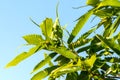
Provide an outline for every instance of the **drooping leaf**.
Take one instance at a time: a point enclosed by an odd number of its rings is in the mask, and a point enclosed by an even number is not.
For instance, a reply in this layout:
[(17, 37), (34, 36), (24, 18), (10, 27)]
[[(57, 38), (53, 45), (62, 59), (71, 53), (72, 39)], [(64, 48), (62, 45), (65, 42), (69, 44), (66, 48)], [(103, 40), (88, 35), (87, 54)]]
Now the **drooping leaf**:
[(53, 67), (49, 67), (39, 72), (32, 77), (31, 80), (41, 80), (49, 75), (51, 72), (52, 71), (58, 67), (59, 66), (51, 66)]
[(101, 2), (98, 6), (98, 8), (105, 6), (111, 6), (116, 7), (120, 7), (120, 1), (118, 0), (105, 0), (101, 1)]
[(53, 22), (51, 18), (46, 18), (40, 25), (40, 29), (41, 27), (42, 32), (46, 39), (49, 39), (50, 38), (52, 34)]
[(37, 45), (39, 45), (43, 43), (43, 39), (41, 35), (36, 34), (33, 34), (24, 36), (23, 37), (28, 44)]
[(73, 30), (68, 40), (68, 43), (72, 43), (71, 42), (79, 32), (83, 27), (88, 20), (89, 18), (92, 14), (94, 10), (95, 9), (93, 9), (89, 11), (85, 14), (79, 18), (79, 20)]
[(52, 53), (50, 54), (43, 60), (35, 66), (32, 72), (34, 72), (38, 70), (42, 67), (48, 63), (49, 63), (49, 62), (56, 54), (57, 53)]
[(36, 46), (32, 48), (27, 52), (24, 52), (15, 57), (15, 58), (6, 65), (6, 68), (13, 66), (15, 66), (21, 62), (22, 61), (29, 57), (35, 53), (40, 49), (40, 46)]
[(120, 55), (120, 45), (119, 45), (113, 40), (108, 40), (99, 35), (96, 35), (96, 38), (97, 36), (99, 40), (100, 39), (104, 44), (110, 48), (119, 55)]

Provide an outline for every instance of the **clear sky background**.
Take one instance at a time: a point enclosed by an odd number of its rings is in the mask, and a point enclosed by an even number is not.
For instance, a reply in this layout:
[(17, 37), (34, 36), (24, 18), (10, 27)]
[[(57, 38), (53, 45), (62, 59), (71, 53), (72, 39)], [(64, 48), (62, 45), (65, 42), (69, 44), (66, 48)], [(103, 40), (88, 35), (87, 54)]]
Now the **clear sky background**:
[[(43, 54), (42, 50), (41, 52), (34, 55), (22, 62), (18, 65), (17, 66), (6, 69), (4, 68), (7, 63), (11, 60), (17, 55), (24, 50), (25, 47), (20, 47), (21, 44), (25, 44), (26, 43), (22, 38), (23, 35), (35, 33), (40, 34), (40, 31), (38, 27), (31, 22), (29, 18), (31, 17), (32, 19), (38, 23), (39, 23), (47, 17), (53, 18), (55, 21), (56, 15), (56, 11), (55, 13), (57, 2), (58, 4), (58, 0), (1, 0), (0, 3), (0, 80), (30, 80), (30, 78), (34, 75), (30, 73), (34, 67), (39, 61), (43, 59)], [(67, 28), (70, 32), (72, 28), (73, 28), (76, 22), (74, 22), (77, 18), (81, 16), (81, 14), (85, 13), (86, 12), (88, 8), (74, 9), (71, 7), (77, 7), (85, 5), (85, 0), (59, 0), (60, 4), (59, 5), (59, 12), (61, 25), (65, 25), (66, 24), (68, 25)], [(87, 29), (86, 27), (85, 31)]]

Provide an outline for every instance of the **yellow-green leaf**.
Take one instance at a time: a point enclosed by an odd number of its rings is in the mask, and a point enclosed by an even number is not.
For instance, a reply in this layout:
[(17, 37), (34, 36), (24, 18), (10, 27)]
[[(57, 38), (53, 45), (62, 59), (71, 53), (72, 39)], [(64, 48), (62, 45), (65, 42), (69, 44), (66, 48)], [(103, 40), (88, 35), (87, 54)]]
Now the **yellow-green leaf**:
[(57, 53), (53, 53), (49, 54), (46, 58), (36, 65), (32, 72), (34, 72), (38, 70), (46, 64), (50, 62), (50, 61), (56, 54)]
[(35, 34), (30, 34), (32, 35), (27, 35), (23, 36), (23, 37), (28, 44), (37, 45), (43, 44), (42, 43), (43, 39), (41, 35)]
[(76, 25), (71, 34), (68, 40), (68, 43), (72, 43), (71, 42), (76, 36), (80, 31), (88, 20), (89, 18), (92, 14), (94, 10), (95, 9), (92, 9), (90, 10), (85, 14), (79, 18), (79, 20)]
[(51, 36), (52, 32), (53, 22), (51, 18), (46, 18), (40, 25), (40, 27), (42, 31), (42, 32), (46, 39), (49, 39)]
[(99, 35), (96, 35), (97, 38), (103, 42), (106, 46), (110, 48), (119, 55), (120, 55), (120, 45), (116, 43), (114, 39), (112, 40), (113, 39), (109, 40), (108, 40)]
[(98, 0), (87, 0), (86, 3), (88, 5), (94, 6), (100, 1)]
[(58, 67), (59, 66), (51, 66), (53, 67), (49, 67), (39, 72), (32, 77), (31, 80), (41, 80), (49, 75), (51, 72), (52, 71)]
[(54, 51), (55, 51), (55, 52), (60, 54), (67, 58), (74, 59), (78, 57), (78, 55), (67, 49), (67, 48), (63, 46), (61, 47), (56, 47), (58, 48), (52, 47), (49, 48)]
[(98, 8), (105, 6), (111, 6), (116, 7), (120, 7), (120, 1), (118, 0), (104, 0), (99, 4)]
[(93, 66), (95, 62), (97, 57), (96, 58), (96, 54), (93, 54), (90, 58), (85, 60), (85, 63), (88, 64), (86, 65), (91, 67), (89, 68), (93, 67)]
[(13, 66), (15, 66), (25, 59), (29, 57), (35, 53), (39, 50), (40, 46), (36, 46), (32, 48), (27, 52), (24, 52), (15, 57), (15, 58), (6, 65), (6, 68)]

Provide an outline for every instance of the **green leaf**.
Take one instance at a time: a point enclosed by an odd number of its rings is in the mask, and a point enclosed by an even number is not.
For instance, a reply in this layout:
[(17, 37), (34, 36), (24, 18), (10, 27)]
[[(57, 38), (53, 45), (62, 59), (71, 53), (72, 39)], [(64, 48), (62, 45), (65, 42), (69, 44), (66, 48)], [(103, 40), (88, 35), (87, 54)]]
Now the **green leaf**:
[(111, 6), (116, 7), (120, 7), (120, 1), (118, 0), (103, 0), (98, 6), (98, 8), (105, 6)]
[(99, 35), (96, 35), (96, 37), (100, 40), (107, 46), (110, 48), (119, 55), (120, 55), (120, 45), (116, 44), (114, 40), (108, 40)]
[(56, 54), (57, 53), (52, 53), (50, 54), (43, 60), (35, 66), (32, 72), (34, 72), (38, 70), (45, 65), (50, 62), (50, 61)]
[(40, 46), (36, 46), (32, 48), (27, 52), (24, 52), (15, 57), (15, 58), (6, 65), (6, 68), (13, 66), (15, 66), (21, 62), (22, 61), (29, 57), (35, 53), (40, 49)]
[(120, 46), (120, 33), (118, 33), (118, 37), (117, 41)]
[(119, 62), (120, 62), (120, 58), (116, 57), (107, 57), (104, 59), (108, 62), (114, 63)]
[(87, 0), (86, 3), (88, 5), (94, 6), (100, 1), (98, 0)]
[(109, 31), (111, 31), (110, 34), (112, 37), (112, 34), (116, 31), (119, 26), (120, 22), (120, 16), (118, 16), (115, 21), (111, 26), (112, 27), (114, 27)]
[(114, 35), (113, 34), (117, 29), (120, 23), (120, 16), (118, 16), (114, 22), (110, 27), (105, 30), (104, 35), (104, 36), (108, 36), (107, 37)]
[(78, 53), (85, 51), (86, 51), (92, 46), (89, 45), (78, 49), (77, 52)]
[(28, 44), (37, 45), (43, 44), (42, 43), (43, 40), (41, 35), (33, 34), (24, 36), (23, 37)]
[(55, 52), (60, 54), (67, 58), (69, 58), (74, 59), (78, 57), (78, 55), (69, 50), (65, 47), (64, 46), (58, 47), (57, 48), (52, 46), (48, 48), (51, 48), (49, 49), (55, 51)]
[[(50, 66), (54, 66), (54, 65), (51, 60), (48, 62), (49, 67)], [(50, 54), (49, 55), (45, 53), (44, 54), (44, 58), (47, 58)], [(55, 52), (54, 54), (56, 54)], [(54, 58), (53, 56), (52, 58)]]
[(88, 20), (89, 18), (92, 14), (94, 9), (90, 10), (85, 14), (79, 18), (79, 20), (73, 30), (68, 40), (68, 44), (69, 42), (70, 44), (75, 37), (80, 31)]
[(102, 18), (109, 17), (113, 16), (113, 9), (109, 8), (108, 9), (98, 10), (95, 11), (94, 14), (99, 17)]
[(62, 65), (66, 64), (71, 60), (61, 55), (60, 55), (53, 61), (57, 61), (58, 63), (58, 65)]
[(60, 25), (59, 18), (57, 17), (54, 23), (53, 28), (53, 33), (51, 38), (54, 40), (62, 39), (63, 35), (63, 31)]
[(75, 72), (81, 70), (81, 63), (82, 63), (80, 59), (79, 58), (77, 62), (75, 62), (77, 64), (74, 64), (74, 62), (69, 62), (69, 63), (63, 65), (57, 68), (51, 72), (50, 76), (56, 78), (64, 74), (69, 73)]
[(51, 72), (52, 71), (58, 67), (59, 66), (51, 66), (53, 67), (49, 67), (39, 72), (32, 77), (31, 80), (40, 80), (48, 76)]
[(72, 72), (74, 73), (68, 73), (66, 77), (66, 80), (77, 80), (78, 76), (78, 73), (76, 72)]
[(49, 39), (50, 38), (52, 34), (53, 22), (51, 18), (46, 18), (40, 25), (40, 29), (41, 27), (42, 32), (46, 39)]
[(80, 76), (79, 74), (78, 79), (86, 80), (90, 80), (90, 75), (88, 71), (81, 71)]
[(74, 48), (79, 47), (86, 44), (92, 40), (93, 39), (86, 39), (90, 34), (96, 30), (96, 28), (93, 28), (91, 29), (82, 35), (81, 35), (80, 39), (79, 37), (77, 41), (70, 44), (69, 46), (74, 47)]
[(85, 65), (86, 63), (88, 67), (89, 66), (91, 68), (92, 68), (97, 58), (96, 55), (97, 54), (93, 54), (90, 58), (85, 60)]

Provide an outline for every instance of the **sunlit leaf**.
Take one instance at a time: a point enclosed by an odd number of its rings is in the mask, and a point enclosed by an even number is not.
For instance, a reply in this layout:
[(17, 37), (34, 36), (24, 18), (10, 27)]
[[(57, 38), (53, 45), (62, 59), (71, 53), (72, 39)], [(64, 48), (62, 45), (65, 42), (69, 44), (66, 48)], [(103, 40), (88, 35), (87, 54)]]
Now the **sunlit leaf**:
[(46, 39), (49, 39), (51, 37), (53, 25), (53, 22), (51, 18), (46, 18), (40, 25), (40, 27), (42, 31), (42, 32)]
[(37, 34), (30, 34), (32, 35), (27, 35), (23, 36), (23, 37), (28, 44), (37, 45), (38, 45), (42, 44), (43, 40), (42, 36)]
[(94, 64), (97, 58), (96, 55), (97, 54), (93, 54), (90, 58), (85, 60), (85, 63), (88, 64), (86, 65), (91, 67), (89, 68), (93, 67)]
[(64, 46), (60, 47), (58, 47), (56, 48), (51, 46), (50, 49), (51, 50), (55, 51), (55, 52), (60, 54), (67, 58), (69, 58), (74, 59), (78, 57), (78, 55), (69, 50), (65, 47)]
[(53, 30), (52, 37), (51, 38), (55, 40), (58, 39), (62, 39), (63, 35), (63, 31), (60, 25), (59, 18), (56, 18), (56, 19), (53, 25)]
[(111, 6), (116, 7), (120, 7), (120, 1), (118, 0), (104, 0), (99, 4), (98, 8), (105, 6)]
[[(54, 66), (54, 65), (51, 60), (48, 63), (49, 66)], [(44, 53), (44, 58), (47, 58), (50, 54), (48, 55), (48, 54)], [(54, 58), (53, 56), (52, 58)], [(52, 54), (52, 53), (51, 53)], [(55, 53), (56, 54), (56, 53)], [(55, 55), (56, 56), (56, 55)]]
[(70, 44), (69, 46), (74, 47), (75, 48), (86, 44), (92, 40), (93, 39), (86, 39), (90, 34), (96, 30), (96, 28), (93, 28), (91, 29), (82, 35), (81, 34), (81, 38), (80, 36), (77, 41)]
[(39, 72), (32, 77), (31, 80), (40, 80), (48, 76), (51, 72), (52, 71), (58, 67), (59, 66), (51, 66), (53, 67), (49, 67)]
[(50, 54), (43, 60), (35, 66), (32, 72), (34, 72), (38, 70), (45, 65), (50, 62), (50, 61), (56, 54), (57, 53), (52, 53)]
[(59, 67), (52, 71), (50, 76), (52, 76), (56, 78), (64, 74), (69, 73), (75, 72), (81, 70), (81, 63), (82, 63), (80, 59), (78, 59), (78, 60), (75, 65), (74, 62), (70, 62), (67, 64), (65, 64)]
[(90, 5), (94, 6), (100, 1), (98, 0), (87, 0), (86, 3), (88, 5)]
[(15, 57), (15, 58), (6, 65), (6, 68), (13, 66), (15, 66), (21, 62), (22, 61), (29, 57), (35, 53), (40, 49), (40, 46), (36, 46), (32, 48), (27, 52), (24, 52)]
[(92, 14), (94, 9), (93, 9), (89, 11), (85, 14), (79, 18), (79, 20), (73, 30), (68, 40), (68, 43), (72, 43), (71, 42), (80, 31), (84, 26), (86, 22), (87, 22), (89, 18)]

